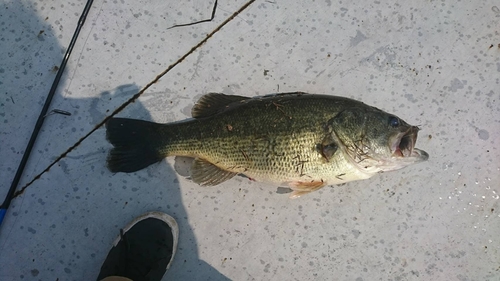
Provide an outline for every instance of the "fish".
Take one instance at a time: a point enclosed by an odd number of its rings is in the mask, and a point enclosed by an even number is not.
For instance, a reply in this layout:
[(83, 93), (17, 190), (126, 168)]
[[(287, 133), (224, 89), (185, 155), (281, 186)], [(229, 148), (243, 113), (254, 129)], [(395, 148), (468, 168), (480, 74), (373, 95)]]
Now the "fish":
[(215, 186), (240, 174), (254, 180), (280, 186), (288, 186), (292, 191), (289, 198), (296, 198), (329, 185), (336, 185), (357, 180), (367, 179), (378, 173), (397, 170), (427, 160), (430, 154), (415, 147), (419, 127), (410, 125), (400, 118), (357, 100), (336, 96), (293, 92), (254, 97), (209, 93), (201, 97), (192, 108), (192, 118), (167, 124), (127, 118), (110, 118), (106, 123), (106, 138), (113, 146), (107, 157), (107, 167), (112, 172), (132, 173), (171, 156), (182, 156), (194, 158), (191, 168), (191, 180), (202, 186)]

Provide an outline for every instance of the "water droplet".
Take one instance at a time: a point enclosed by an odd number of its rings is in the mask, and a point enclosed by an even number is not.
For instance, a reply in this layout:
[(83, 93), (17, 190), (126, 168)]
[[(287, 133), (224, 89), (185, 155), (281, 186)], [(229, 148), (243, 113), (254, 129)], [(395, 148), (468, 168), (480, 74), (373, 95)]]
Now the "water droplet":
[(479, 182), (477, 181), (475, 181), (476, 186)]
[(458, 175), (461, 176), (461, 172), (458, 172)]

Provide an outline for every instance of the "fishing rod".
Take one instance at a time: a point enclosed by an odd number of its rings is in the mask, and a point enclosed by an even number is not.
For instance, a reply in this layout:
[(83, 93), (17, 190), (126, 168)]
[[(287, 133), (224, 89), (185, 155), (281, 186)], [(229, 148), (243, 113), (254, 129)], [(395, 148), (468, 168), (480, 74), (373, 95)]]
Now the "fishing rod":
[[(88, 0), (85, 6), (67, 50), (64, 56), (43, 107), (34, 128), (24, 154), (15, 175), (7, 195), (4, 200), (4, 201), (0, 207), (0, 227), (12, 200), (16, 190), (34, 144), (45, 119), (51, 113), (47, 114), (48, 109), (58, 86), (68, 60), (81, 30), (89, 12), (93, 2), (93, 0)], [(66, 115), (70, 115), (66, 111), (54, 110), (52, 112)]]

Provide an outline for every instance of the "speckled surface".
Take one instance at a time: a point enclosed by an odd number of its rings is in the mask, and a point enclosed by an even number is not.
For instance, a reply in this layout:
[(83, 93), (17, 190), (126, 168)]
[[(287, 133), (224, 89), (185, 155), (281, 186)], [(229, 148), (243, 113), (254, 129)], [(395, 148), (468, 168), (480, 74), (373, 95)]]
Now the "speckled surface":
[[(51, 107), (71, 112), (73, 116), (52, 115), (47, 118), (19, 187), (25, 191), (14, 199), (0, 231), (0, 280), (89, 280), (97, 277), (99, 268), (120, 228), (144, 212), (156, 210), (170, 214), (180, 223), (179, 251), (165, 280), (500, 280), (500, 84), (500, 4), (495, 1), (305, 1), (254, 1), (197, 49), (189, 51), (245, 4), (246, 0), (220, 1), (214, 21), (171, 30), (167, 27), (210, 17), (213, 1), (196, 1), (100, 1), (96, 0), (76, 45)], [(46, 168), (111, 113), (188, 52), (188, 56), (117, 115), (166, 123), (189, 118), (192, 105), (207, 91), (252, 96), (276, 92), (301, 91), (351, 97), (391, 112), (422, 128), (416, 145), (431, 154), (429, 161), (400, 171), (381, 174), (367, 180), (327, 188), (295, 200), (269, 186), (237, 177), (216, 187), (200, 188), (173, 170), (183, 164), (170, 158), (136, 173), (112, 175), (103, 165), (109, 145), (104, 139), (104, 129), (99, 128), (46, 172)], [(5, 1), (0, 4), (0, 146), (0, 196), (5, 196), (35, 122), (84, 5), (77, 1), (33, 1)]]

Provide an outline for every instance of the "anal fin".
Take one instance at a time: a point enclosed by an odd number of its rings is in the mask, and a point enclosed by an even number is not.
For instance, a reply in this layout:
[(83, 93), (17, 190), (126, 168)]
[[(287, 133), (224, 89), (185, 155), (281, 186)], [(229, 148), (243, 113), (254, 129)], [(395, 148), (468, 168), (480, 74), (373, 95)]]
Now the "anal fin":
[(290, 195), (289, 198), (291, 199), (295, 199), (301, 197), (301, 196), (320, 189), (326, 185), (326, 184), (327, 183), (322, 180), (315, 180), (311, 181), (293, 181), (288, 184), (289, 186), (293, 191)]
[(191, 168), (191, 177), (194, 182), (203, 186), (212, 186), (217, 185), (221, 183), (234, 177), (237, 173), (224, 170), (211, 163), (206, 160), (200, 158), (196, 158), (193, 162)]

